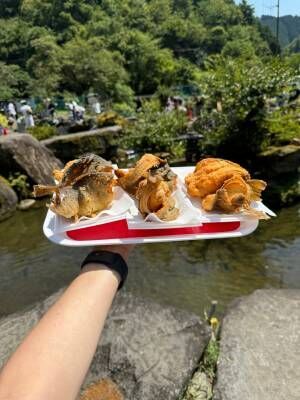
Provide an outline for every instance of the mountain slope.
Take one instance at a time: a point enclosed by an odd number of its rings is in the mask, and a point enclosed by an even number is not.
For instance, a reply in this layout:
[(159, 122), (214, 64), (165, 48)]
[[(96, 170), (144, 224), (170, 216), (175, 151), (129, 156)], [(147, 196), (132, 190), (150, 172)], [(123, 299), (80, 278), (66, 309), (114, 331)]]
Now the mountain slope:
[[(295, 39), (300, 35), (300, 16), (285, 15), (287, 16), (280, 17), (279, 23), (279, 41), (282, 47), (283, 48), (287, 46)], [(268, 26), (276, 36), (276, 18), (272, 16), (262, 15), (261, 19), (261, 23)]]

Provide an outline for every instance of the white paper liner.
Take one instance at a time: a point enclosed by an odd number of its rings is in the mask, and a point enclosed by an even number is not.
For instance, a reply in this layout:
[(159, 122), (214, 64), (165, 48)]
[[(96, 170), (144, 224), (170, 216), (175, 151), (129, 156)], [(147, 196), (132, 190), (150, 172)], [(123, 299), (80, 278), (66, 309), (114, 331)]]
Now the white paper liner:
[[(210, 212), (205, 211), (202, 207), (199, 199), (191, 197), (187, 193), (187, 189), (185, 183), (185, 177), (190, 173), (194, 171), (194, 167), (176, 167), (176, 173), (178, 177), (178, 184), (182, 192), (186, 195), (195, 211), (199, 215), (201, 215), (201, 222), (218, 222), (235, 221), (239, 221), (251, 218), (257, 219), (257, 217), (253, 217), (247, 213), (242, 211), (242, 212), (232, 214), (228, 214), (216, 211)], [(251, 201), (251, 207), (257, 211), (261, 211), (270, 216), (275, 217), (277, 215), (260, 201)]]
[(179, 186), (172, 196), (175, 198), (175, 205), (179, 210), (179, 215), (177, 219), (172, 221), (165, 221), (158, 218), (156, 214), (152, 213), (147, 215), (145, 220), (138, 209), (138, 201), (135, 201), (135, 205), (131, 207), (129, 215), (127, 219), (128, 227), (134, 229), (158, 229), (171, 227), (194, 226), (201, 226), (201, 215), (197, 212), (195, 210), (188, 198), (185, 196), (180, 187)]
[(134, 202), (130, 196), (119, 186), (114, 186), (113, 190), (114, 194), (114, 198), (110, 207), (98, 213), (98, 215), (94, 217), (81, 217), (77, 222), (73, 222), (69, 219), (65, 218), (54, 213), (52, 213), (51, 226), (54, 234), (58, 233), (90, 226), (98, 225), (111, 222), (120, 219), (126, 218), (126, 214), (133, 205), (134, 207)]

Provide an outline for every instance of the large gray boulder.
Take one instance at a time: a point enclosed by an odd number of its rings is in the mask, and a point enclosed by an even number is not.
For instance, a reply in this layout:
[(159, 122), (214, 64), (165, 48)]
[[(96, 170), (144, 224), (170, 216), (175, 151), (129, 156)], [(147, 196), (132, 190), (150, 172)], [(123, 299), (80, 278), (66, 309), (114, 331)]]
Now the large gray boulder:
[(0, 221), (1, 221), (9, 217), (15, 212), (18, 200), (16, 193), (14, 191), (10, 186), (7, 181), (0, 176)]
[(214, 400), (273, 400), (277, 399), (294, 400), (300, 400), (300, 290), (258, 290), (248, 297), (242, 298), (231, 308), (224, 320), (222, 330), (220, 356), (218, 366), (218, 376)]
[[(137, 298), (125, 293), (120, 293), (115, 300), (108, 318), (88, 375), (85, 382), (84, 387), (103, 378), (109, 378), (115, 382), (124, 395), (125, 399), (136, 400), (177, 400), (195, 369), (210, 335), (207, 326), (197, 316), (169, 307), (163, 307), (150, 301)], [(60, 292), (38, 304), (32, 309), (24, 313), (11, 315), (0, 320), (0, 368), (25, 335), (40, 318), (50, 305), (57, 299)]]
[(32, 182), (40, 184), (49, 184), (53, 183), (52, 174), (53, 169), (62, 167), (62, 163), (54, 156), (52, 152), (43, 145), (37, 140), (29, 134), (23, 134), (18, 133), (0, 137), (0, 170), (2, 175), (7, 176), (12, 172), (21, 172), (26, 174), (30, 178)]
[(65, 162), (78, 157), (84, 153), (90, 152), (95, 153), (103, 157), (111, 158), (114, 154), (112, 154), (112, 149), (114, 149), (114, 145), (119, 136), (121, 130), (121, 126), (113, 126), (100, 129), (91, 130), (89, 131), (62, 135), (53, 137), (42, 141), (43, 144), (53, 152), (60, 159)]

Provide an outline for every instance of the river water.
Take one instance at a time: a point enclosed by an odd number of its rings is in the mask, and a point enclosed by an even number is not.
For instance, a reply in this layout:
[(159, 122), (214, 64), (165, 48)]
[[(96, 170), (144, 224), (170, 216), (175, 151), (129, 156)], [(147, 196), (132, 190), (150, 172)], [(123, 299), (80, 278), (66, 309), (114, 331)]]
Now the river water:
[[(186, 309), (203, 316), (204, 310), (208, 310), (212, 300), (218, 300), (218, 309), (221, 313), (228, 303), (236, 297), (248, 294), (259, 288), (300, 288), (300, 204), (278, 211), (278, 217), (268, 221), (262, 221), (258, 229), (250, 236), (237, 239), (211, 240), (140, 245), (135, 248), (130, 259), (130, 272), (126, 288), (135, 294), (153, 299), (163, 304), (167, 304)], [(18, 311), (43, 298), (69, 283), (78, 272), (80, 261), (87, 252), (86, 248), (75, 249), (58, 246), (45, 239), (42, 233), (42, 225), (46, 212), (45, 207), (25, 212), (18, 212), (11, 218), (0, 224), (0, 316)]]

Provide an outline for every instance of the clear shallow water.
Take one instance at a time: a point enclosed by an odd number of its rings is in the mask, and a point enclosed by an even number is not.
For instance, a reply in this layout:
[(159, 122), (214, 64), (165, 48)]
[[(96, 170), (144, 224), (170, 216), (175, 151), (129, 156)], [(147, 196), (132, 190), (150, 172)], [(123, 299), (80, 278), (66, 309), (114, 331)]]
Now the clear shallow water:
[[(300, 204), (279, 212), (278, 217), (261, 223), (258, 229), (250, 236), (238, 239), (214, 240), (141, 245), (135, 247), (130, 260), (130, 272), (127, 287), (133, 293), (154, 299), (161, 303), (173, 305), (203, 315), (204, 310), (209, 308), (211, 300), (217, 300), (219, 304), (218, 308), (221, 312), (231, 300), (239, 296), (247, 294), (258, 288), (282, 287), (300, 288)], [(42, 225), (46, 211), (42, 208), (25, 212), (17, 212), (14, 217), (0, 223), (0, 315), (5, 315), (19, 310), (43, 298), (69, 283), (78, 272), (80, 261), (88, 251), (86, 248), (78, 249), (63, 247), (51, 243), (42, 235)]]

